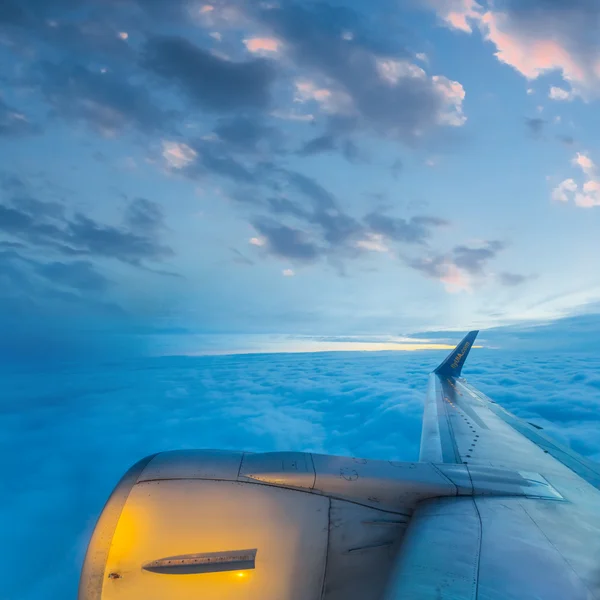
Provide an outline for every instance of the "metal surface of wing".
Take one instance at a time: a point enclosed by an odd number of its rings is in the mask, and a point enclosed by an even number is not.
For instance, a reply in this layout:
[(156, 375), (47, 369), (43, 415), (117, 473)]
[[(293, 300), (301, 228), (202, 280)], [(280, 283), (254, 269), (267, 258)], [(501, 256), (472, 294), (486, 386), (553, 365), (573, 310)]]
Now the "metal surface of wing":
[[(600, 598), (600, 466), (551, 439), (536, 427), (516, 417), (491, 400), (451, 369), (457, 357), (472, 345), (476, 332), (471, 332), (430, 377), (424, 415), (420, 461), (437, 462), (440, 470), (466, 468), (471, 475), (490, 468), (522, 473), (526, 479), (534, 479), (526, 473), (532, 473), (558, 493), (558, 497), (512, 496), (474, 494), (469, 498), (441, 498), (425, 500), (418, 505), (408, 527), (387, 600), (416, 598), (431, 599), (517, 600), (526, 598), (588, 600)], [(463, 355), (459, 360), (461, 369), (464, 362)]]

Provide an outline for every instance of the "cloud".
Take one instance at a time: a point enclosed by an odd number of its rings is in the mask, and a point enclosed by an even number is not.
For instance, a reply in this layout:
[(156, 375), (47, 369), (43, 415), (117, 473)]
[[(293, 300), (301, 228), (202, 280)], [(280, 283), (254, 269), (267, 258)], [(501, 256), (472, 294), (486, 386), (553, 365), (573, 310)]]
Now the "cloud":
[(471, 274), (476, 275), (482, 274), (488, 261), (496, 257), (498, 253), (505, 248), (505, 244), (499, 241), (488, 241), (481, 247), (477, 248), (473, 248), (465, 246), (457, 246), (453, 249), (454, 261), (457, 267)]
[(486, 39), (496, 46), (495, 56), (498, 60), (512, 67), (529, 80), (534, 80), (546, 73), (558, 72), (570, 89), (553, 86), (550, 91), (550, 98), (557, 100), (569, 100), (576, 96), (589, 100), (600, 95), (600, 42), (597, 35), (597, 23), (600, 16), (600, 4), (586, 0), (508, 0), (496, 5), (491, 3), (488, 10), (473, 0), (429, 0), (429, 4), (447, 24), (470, 34), (476, 24)]
[(501, 272), (499, 275), (499, 279), (503, 286), (514, 287), (521, 285), (526, 282), (529, 278), (526, 276), (520, 274), (507, 272)]
[[(438, 217), (419, 215), (406, 219), (379, 212), (371, 212), (361, 218), (357, 218), (346, 212), (334, 195), (312, 178), (298, 172), (280, 168), (272, 170), (273, 187), (279, 193), (267, 197), (264, 202), (260, 197), (243, 195), (239, 201), (248, 202), (258, 209), (262, 207), (272, 215), (267, 218), (261, 217), (251, 220), (259, 235), (249, 240), (252, 245), (265, 247), (268, 254), (299, 261), (314, 262), (322, 258), (332, 259), (341, 268), (342, 261), (358, 258), (362, 252), (392, 252), (392, 246), (396, 244), (416, 245), (425, 247), (435, 229), (448, 225), (447, 221)], [(295, 225), (289, 225), (287, 221), (295, 221)]]
[(541, 136), (544, 127), (547, 123), (546, 119), (538, 118), (525, 118), (525, 124), (528, 129), (530, 134), (535, 138), (539, 138)]
[(101, 224), (83, 215), (75, 215), (74, 219), (67, 224), (67, 237), (65, 241), (75, 248), (75, 252), (113, 258), (136, 265), (146, 260), (159, 261), (172, 256), (173, 252), (170, 248), (162, 245), (154, 238), (140, 233), (126, 230), (120, 227), (110, 226)]
[(356, 241), (356, 247), (359, 248), (370, 251), (382, 253), (389, 253), (391, 249), (387, 246), (386, 241), (383, 235), (379, 233), (368, 232), (364, 239), (360, 239)]
[(299, 103), (305, 103), (311, 101), (315, 101), (323, 112), (331, 114), (352, 114), (353, 111), (352, 100), (348, 94), (341, 90), (335, 90), (323, 87), (319, 87), (315, 82), (310, 80), (301, 79), (295, 81), (295, 87), (294, 102)]
[(452, 261), (450, 257), (438, 255), (431, 257), (426, 256), (408, 260), (407, 263), (410, 267), (422, 273), (426, 276), (444, 283), (446, 291), (450, 293), (454, 293), (462, 291), (471, 291), (471, 280), (468, 274), (461, 271)]
[(151, 234), (156, 232), (164, 227), (164, 217), (162, 209), (160, 205), (144, 198), (137, 198), (128, 205), (125, 214), (125, 223), (134, 231), (138, 231)]
[(34, 270), (37, 274), (47, 279), (54, 284), (82, 290), (97, 292), (102, 292), (107, 289), (109, 282), (103, 275), (99, 274), (93, 264), (88, 261), (75, 261), (70, 263), (58, 262), (54, 262), (42, 264), (38, 264)]
[[(268, 167), (261, 170), (260, 165), (255, 168), (239, 160), (233, 156), (229, 145), (218, 145), (213, 142), (200, 139), (191, 141), (189, 146), (195, 153), (192, 160), (181, 168), (183, 173), (194, 179), (208, 175), (213, 175), (230, 180), (233, 183), (240, 185), (254, 185), (264, 181), (267, 175)], [(239, 198), (239, 193), (234, 194)]]
[(266, 124), (258, 118), (239, 115), (231, 118), (220, 118), (217, 122), (214, 132), (220, 142), (224, 143), (230, 152), (241, 152), (261, 154), (267, 154), (281, 149), (282, 135), (276, 128)]
[(423, 244), (428, 240), (431, 235), (431, 229), (437, 227), (442, 227), (448, 225), (448, 221), (436, 217), (418, 216), (407, 219), (389, 216), (379, 212), (371, 212), (365, 216), (364, 220), (368, 227), (374, 232), (383, 236), (388, 239), (393, 241), (411, 244)]
[(486, 269), (489, 262), (495, 258), (506, 246), (500, 241), (488, 241), (477, 247), (471, 247), (462, 245), (456, 246), (448, 253), (405, 259), (407, 265), (431, 278), (436, 279), (444, 283), (446, 290), (451, 293), (462, 291), (471, 291), (476, 280), (483, 280), (487, 276)]
[(594, 163), (587, 154), (581, 153), (578, 152), (571, 162), (576, 165), (580, 167), (584, 174), (591, 178), (596, 174), (596, 167)]
[(124, 221), (129, 227), (102, 224), (83, 214), (76, 212), (72, 215), (68, 215), (66, 209), (58, 203), (41, 201), (32, 197), (14, 193), (0, 207), (0, 231), (6, 236), (36, 248), (50, 250), (66, 256), (90, 256), (112, 258), (134, 265), (140, 266), (146, 261), (160, 261), (171, 256), (174, 251), (160, 243), (157, 229), (162, 225), (162, 215), (158, 205), (143, 199), (136, 200), (128, 206)]
[(574, 96), (573, 92), (570, 92), (562, 88), (552, 86), (549, 91), (549, 98), (553, 100), (564, 101), (573, 100)]
[(255, 263), (235, 248), (230, 248), (230, 249), (234, 255), (233, 262), (239, 264), (247, 266), (253, 266)]
[[(308, 5), (290, 3), (261, 10), (257, 13), (263, 24), (271, 28), (274, 35), (285, 42), (287, 52), (299, 68), (306, 70), (307, 76), (296, 79), (296, 100), (300, 102), (315, 101), (325, 113), (353, 115), (357, 125), (374, 131), (380, 135), (411, 143), (440, 126), (461, 126), (465, 120), (462, 110), (464, 91), (459, 83), (440, 76), (430, 76), (410, 61), (405, 50), (372, 37), (358, 15), (349, 9), (332, 7), (326, 4)], [(346, 40), (342, 34), (350, 30), (362, 33)]]
[(243, 40), (248, 51), (252, 53), (275, 53), (279, 52), (281, 44), (276, 38), (249, 38)]
[(323, 251), (315, 244), (309, 241), (306, 233), (298, 229), (292, 228), (271, 219), (262, 218), (264, 219), (257, 219), (252, 223), (255, 229), (265, 241), (264, 248), (271, 254), (280, 258), (293, 259), (306, 262), (312, 262), (316, 260)]
[(57, 115), (69, 120), (74, 119), (85, 121), (94, 129), (104, 135), (113, 136), (132, 126), (148, 133), (165, 128), (175, 114), (171, 111), (162, 110), (152, 99), (150, 92), (142, 85), (130, 82), (126, 77), (113, 73), (102, 74), (79, 65), (73, 65), (65, 62), (57, 65), (44, 62), (40, 67), (41, 77), (40, 84), (42, 93)]
[(569, 202), (569, 195), (577, 191), (577, 184), (571, 177), (561, 182), (552, 192), (552, 198), (553, 200), (566, 203)]
[(472, 32), (472, 24), (478, 22), (482, 15), (482, 7), (474, 0), (426, 0), (426, 3), (437, 12), (438, 16), (450, 27), (468, 33)]
[(226, 112), (241, 109), (266, 109), (270, 102), (270, 89), (275, 77), (275, 68), (265, 59), (254, 59), (243, 62), (235, 62), (218, 57), (180, 37), (154, 36), (147, 43), (143, 63), (146, 68), (174, 84), (183, 91), (192, 103), (200, 108), (216, 112)]
[(572, 146), (575, 142), (575, 140), (572, 136), (563, 134), (559, 134), (558, 136), (557, 134), (557, 139), (564, 144), (568, 146)]
[(600, 181), (595, 163), (587, 154), (578, 152), (572, 160), (571, 163), (579, 168), (583, 172), (584, 178), (584, 182), (579, 184), (572, 178), (565, 179), (554, 188), (551, 195), (552, 200), (565, 203), (572, 202), (577, 206), (583, 208), (591, 208), (596, 206), (600, 206)]
[(26, 116), (21, 112), (8, 105), (0, 97), (0, 137), (16, 137), (40, 133), (42, 128), (30, 122)]
[(115, 358), (131, 353), (136, 343), (132, 340), (108, 339), (118, 328), (122, 329), (133, 320), (120, 306), (107, 298), (107, 293), (113, 289), (112, 283), (101, 273), (96, 264), (86, 260), (53, 260), (47, 255), (40, 258), (25, 245), (13, 246), (9, 251), (0, 251), (0, 328), (4, 334), (0, 339), (0, 360), (5, 367), (23, 364), (32, 369), (66, 360), (88, 361), (108, 356)]
[(283, 276), (287, 277), (291, 277), (295, 276), (295, 272), (291, 269), (284, 269), (282, 272)]
[(179, 142), (163, 140), (162, 144), (163, 148), (162, 156), (166, 160), (169, 167), (176, 169), (181, 169), (194, 162), (197, 156), (197, 152), (192, 148), (183, 142)]
[(332, 134), (324, 134), (311, 139), (303, 144), (303, 145), (298, 151), (298, 155), (306, 156), (323, 153), (331, 152), (337, 150), (337, 141)]

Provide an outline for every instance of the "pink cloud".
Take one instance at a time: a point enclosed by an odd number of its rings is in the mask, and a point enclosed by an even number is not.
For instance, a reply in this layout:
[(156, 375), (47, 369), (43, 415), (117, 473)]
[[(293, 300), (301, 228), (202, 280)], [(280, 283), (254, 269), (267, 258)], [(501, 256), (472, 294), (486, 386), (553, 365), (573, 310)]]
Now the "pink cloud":
[(586, 154), (578, 152), (572, 160), (572, 164), (579, 166), (586, 175), (591, 178), (596, 173), (596, 167), (593, 161)]
[(162, 142), (163, 150), (162, 154), (168, 165), (170, 167), (174, 169), (180, 169), (185, 167), (196, 159), (197, 153), (189, 146), (183, 143), (165, 140)]
[(528, 79), (535, 79), (545, 72), (559, 70), (563, 72), (563, 76), (567, 81), (582, 82), (585, 78), (585, 72), (577, 63), (576, 59), (557, 41), (553, 39), (537, 38), (535, 36), (513, 31), (514, 28), (507, 14), (488, 12), (481, 17), (482, 26), (486, 32), (485, 37), (495, 45), (497, 50), (495, 55), (500, 61), (513, 67)]
[(329, 113), (343, 113), (347, 114), (353, 112), (353, 106), (352, 99), (345, 92), (317, 86), (312, 80), (296, 80), (295, 85), (295, 90), (294, 101), (298, 103), (304, 103), (309, 101), (313, 101), (317, 102), (323, 111)]
[(445, 273), (439, 278), (445, 285), (445, 289), (450, 293), (457, 293), (461, 291), (471, 291), (470, 281), (468, 275), (462, 271), (453, 263), (446, 263), (445, 268)]
[(244, 39), (244, 43), (249, 52), (253, 53), (272, 52), (278, 52), (281, 45), (278, 39), (272, 38), (263, 38), (257, 37), (255, 38)]
[(428, 0), (429, 5), (433, 7), (441, 19), (450, 27), (470, 34), (472, 31), (471, 21), (478, 21), (481, 15), (482, 9), (481, 5), (474, 0)]
[(557, 100), (570, 100), (576, 95), (586, 100), (595, 95), (600, 95), (600, 46), (596, 44), (583, 48), (574, 23), (581, 23), (581, 16), (575, 7), (561, 12), (552, 10), (536, 13), (527, 10), (502, 12), (491, 10), (484, 12), (482, 5), (473, 0), (426, 0), (449, 27), (471, 34), (476, 24), (485, 39), (494, 44), (496, 50), (495, 55), (499, 61), (511, 66), (526, 78), (532, 80), (548, 72), (558, 71), (573, 90), (566, 90), (556, 87), (551, 90), (549, 98)]

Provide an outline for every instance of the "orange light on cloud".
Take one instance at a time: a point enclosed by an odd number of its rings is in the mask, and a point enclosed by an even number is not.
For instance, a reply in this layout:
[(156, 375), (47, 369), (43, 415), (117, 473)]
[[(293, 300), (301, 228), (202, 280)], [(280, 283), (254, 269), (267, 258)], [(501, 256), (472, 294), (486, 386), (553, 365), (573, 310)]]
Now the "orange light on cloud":
[(470, 282), (468, 276), (461, 271), (454, 263), (448, 263), (446, 266), (446, 272), (440, 279), (445, 285), (446, 290), (450, 293), (457, 293), (461, 291), (471, 291)]
[(546, 71), (561, 70), (565, 79), (571, 81), (584, 82), (586, 74), (571, 55), (558, 41), (550, 39), (538, 39), (515, 35), (507, 31), (510, 27), (507, 15), (500, 13), (487, 12), (481, 18), (481, 22), (487, 30), (486, 38), (495, 44), (497, 51), (495, 55), (500, 61), (513, 67), (528, 79), (535, 79)]
[(278, 52), (280, 48), (280, 43), (277, 39), (273, 38), (258, 38), (253, 38), (245, 39), (244, 43), (248, 51), (253, 53), (266, 52)]

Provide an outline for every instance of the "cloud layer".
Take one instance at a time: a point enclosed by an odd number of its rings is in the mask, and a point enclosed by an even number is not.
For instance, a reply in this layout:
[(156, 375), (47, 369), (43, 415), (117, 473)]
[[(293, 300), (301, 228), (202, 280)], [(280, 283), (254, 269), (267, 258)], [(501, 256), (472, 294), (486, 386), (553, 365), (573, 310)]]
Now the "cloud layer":
[[(132, 363), (108, 363), (101, 368), (77, 367), (64, 372), (3, 372), (4, 393), (0, 402), (1, 444), (6, 460), (4, 470), (10, 493), (1, 495), (0, 527), (3, 532), (2, 561), (10, 576), (4, 583), (4, 595), (29, 600), (61, 600), (75, 595), (81, 563), (97, 515), (122, 473), (141, 457), (161, 450), (191, 448), (245, 449), (250, 451), (303, 450), (387, 460), (416, 460), (418, 454), (422, 407), (428, 372), (442, 360), (444, 352), (423, 351), (416, 353), (269, 355), (222, 357), (149, 359)], [(600, 457), (600, 441), (597, 436), (600, 398), (598, 354), (562, 355), (478, 350), (472, 353), (464, 375), (508, 410), (537, 424), (584, 455)], [(19, 560), (26, 553), (30, 560)]]

